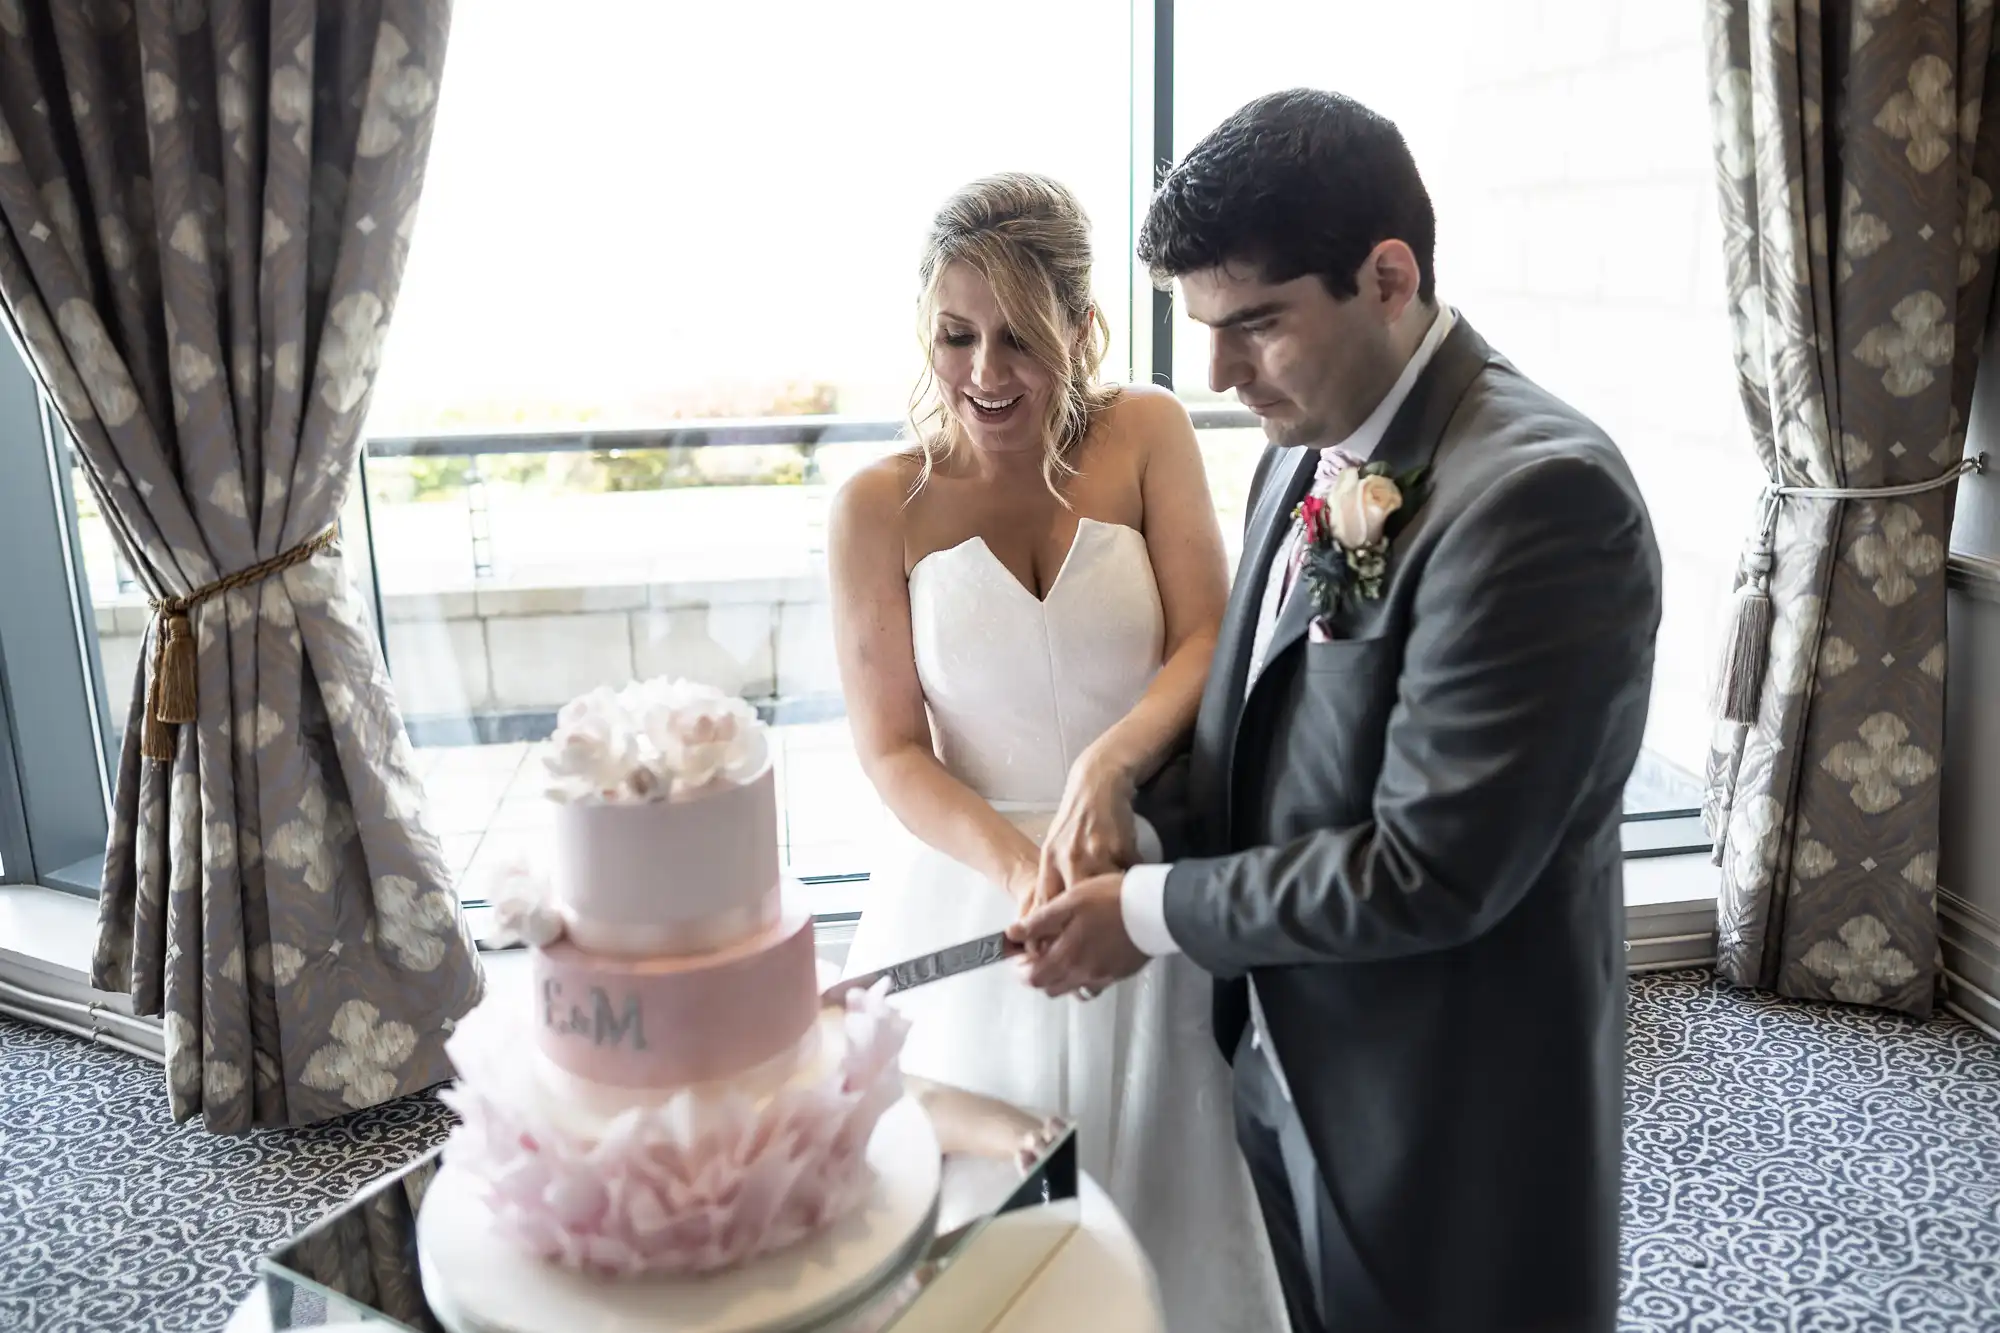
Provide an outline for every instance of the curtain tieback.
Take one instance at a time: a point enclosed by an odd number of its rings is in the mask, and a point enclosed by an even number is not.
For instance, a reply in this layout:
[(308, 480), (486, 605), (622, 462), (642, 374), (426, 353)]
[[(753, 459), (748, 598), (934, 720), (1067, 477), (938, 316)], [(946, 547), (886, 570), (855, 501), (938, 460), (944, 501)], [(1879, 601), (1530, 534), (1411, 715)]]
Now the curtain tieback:
[(185, 595), (150, 598), (153, 615), (152, 650), (149, 658), (141, 746), (145, 758), (164, 762), (173, 758), (173, 726), (196, 721), (195, 644), (187, 614), (196, 605), (214, 596), (248, 587), (302, 563), (331, 547), (340, 535), (337, 522), (305, 542), (244, 569), (208, 583)]
[(1988, 457), (1983, 453), (1962, 459), (1938, 476), (1919, 482), (1873, 487), (1824, 487), (1768, 483), (1765, 490), (1759, 526), (1741, 565), (1741, 577), (1735, 592), (1722, 666), (1718, 676), (1716, 708), (1722, 718), (1729, 723), (1748, 724), (1756, 721), (1764, 675), (1767, 668), (1773, 613), (1770, 597), (1770, 580), (1774, 565), (1776, 525), (1780, 503), (1786, 499), (1846, 501), (1897, 498), (1948, 488), (1966, 475), (1986, 472)]

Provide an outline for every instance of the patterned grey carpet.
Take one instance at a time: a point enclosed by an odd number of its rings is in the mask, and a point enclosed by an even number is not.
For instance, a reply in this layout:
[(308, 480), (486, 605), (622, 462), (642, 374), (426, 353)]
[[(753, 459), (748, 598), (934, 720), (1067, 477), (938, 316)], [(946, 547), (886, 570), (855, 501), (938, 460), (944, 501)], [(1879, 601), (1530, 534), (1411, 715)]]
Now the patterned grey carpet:
[(1626, 1268), (1622, 1330), (1717, 1331), (1991, 1333), (2000, 1328), (2000, 1042), (1947, 1015), (1922, 1024), (1867, 1011), (1780, 1002), (1725, 989), (1704, 973), (1674, 973), (1634, 982), (1629, 1018), (1624, 1225)]
[[(2000, 1043), (1944, 1016), (1923, 1025), (1861, 1011), (1785, 1004), (1722, 989), (1704, 974), (1678, 973), (1633, 982), (1629, 1049), (1625, 1231), (1627, 1274), (1621, 1333), (1845, 1332), (1988, 1333), (2000, 1328)], [(219, 1329), (251, 1282), (253, 1257), (380, 1173), (441, 1140), (448, 1114), (418, 1097), (312, 1129), (221, 1139), (168, 1123), (158, 1067), (48, 1031), (0, 1021), (0, 1331)]]
[(161, 1067), (57, 1032), (0, 1019), (0, 1329), (10, 1333), (133, 1333), (221, 1329), (251, 1285), (256, 1257), (387, 1170), (441, 1141), (451, 1124), (449, 1112), (429, 1097), (413, 1097), (309, 1129), (223, 1137), (170, 1121)]

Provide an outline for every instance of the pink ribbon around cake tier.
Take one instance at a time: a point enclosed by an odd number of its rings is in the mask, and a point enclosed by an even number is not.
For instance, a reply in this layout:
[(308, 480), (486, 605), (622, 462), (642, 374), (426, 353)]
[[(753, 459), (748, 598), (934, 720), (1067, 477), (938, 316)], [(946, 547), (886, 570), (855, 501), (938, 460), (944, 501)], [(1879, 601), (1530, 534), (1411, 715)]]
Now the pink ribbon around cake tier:
[(536, 1041), (549, 1060), (579, 1078), (620, 1088), (667, 1089), (729, 1077), (775, 1057), (800, 1040), (814, 1022), (820, 1006), (810, 915), (794, 910), (757, 936), (715, 953), (647, 958), (608, 957), (564, 941), (533, 951), (536, 1005)]

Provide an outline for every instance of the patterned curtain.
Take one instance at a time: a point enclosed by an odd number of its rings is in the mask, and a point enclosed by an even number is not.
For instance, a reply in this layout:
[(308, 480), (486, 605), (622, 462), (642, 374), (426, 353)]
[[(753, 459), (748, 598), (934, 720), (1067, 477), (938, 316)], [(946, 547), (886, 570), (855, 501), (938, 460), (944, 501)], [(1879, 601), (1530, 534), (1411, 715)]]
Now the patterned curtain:
[(482, 979), (438, 843), (419, 820), (420, 792), (382, 658), (329, 538), (354, 472), (365, 408), (415, 220), (448, 27), (448, 0), (97, 0), (36, 4), (0, 0), (0, 303), (69, 429), (86, 475), (128, 560), (159, 605), (119, 760), (93, 981), (164, 1021), (171, 1113), (221, 1132), (330, 1118), (449, 1078), (443, 1039), (480, 995)]
[(1930, 1013), (1938, 974), (1935, 905), (1945, 662), (1945, 563), (1955, 490), (1944, 484), (1961, 458), (1979, 345), (1994, 287), (2000, 149), (1992, 0), (1709, 0), (1712, 104), (1738, 375), (1756, 452), (1774, 485), (1874, 492), (1857, 498), (1774, 497), (1768, 534), (1769, 646), (1747, 716), (1719, 723), (1709, 765), (1707, 810), (1723, 870), (1719, 914), (1719, 971), (1730, 981), (1795, 996)]

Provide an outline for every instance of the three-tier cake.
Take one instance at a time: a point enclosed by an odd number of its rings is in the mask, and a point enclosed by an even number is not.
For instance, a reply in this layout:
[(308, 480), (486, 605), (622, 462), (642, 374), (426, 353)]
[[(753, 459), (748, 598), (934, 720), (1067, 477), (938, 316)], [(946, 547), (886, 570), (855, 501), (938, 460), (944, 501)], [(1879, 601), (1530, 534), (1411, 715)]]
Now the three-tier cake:
[(906, 1025), (878, 994), (852, 993), (841, 1006), (822, 1008), (810, 917), (788, 894), (780, 873), (774, 776), (765, 728), (743, 701), (686, 681), (649, 681), (616, 693), (603, 689), (567, 705), (544, 755), (555, 816), (548, 873), (518, 866), (493, 891), (499, 926), (531, 947), (531, 1002), (502, 985), (461, 1022), (447, 1046), (460, 1077), (443, 1095), (460, 1117), (419, 1222), (426, 1290), (441, 1317), (465, 1330), (577, 1328), (618, 1317), (617, 1327), (732, 1333), (813, 1327), (901, 1275), (929, 1240), (937, 1199), (940, 1154), (927, 1117), (905, 1093), (897, 1063)]

